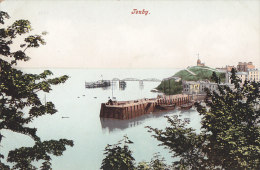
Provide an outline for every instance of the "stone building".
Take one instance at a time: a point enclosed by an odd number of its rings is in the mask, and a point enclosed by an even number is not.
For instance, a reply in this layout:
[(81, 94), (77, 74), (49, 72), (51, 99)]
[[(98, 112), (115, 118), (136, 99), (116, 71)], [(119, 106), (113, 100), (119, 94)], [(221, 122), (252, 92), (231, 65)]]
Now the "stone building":
[(232, 66), (226, 65), (226, 67), (219, 68), (215, 68), (220, 72), (223, 72), (224, 73), (228, 71), (229, 72), (233, 69), (231, 68), (235, 68), (235, 66)]
[(198, 57), (197, 64), (197, 66), (205, 66), (205, 63), (201, 63), (201, 61)]
[(245, 62), (239, 62), (237, 66), (237, 71), (243, 72), (247, 72), (249, 68), (250, 69), (255, 69), (255, 67), (252, 62), (247, 62), (249, 63)]

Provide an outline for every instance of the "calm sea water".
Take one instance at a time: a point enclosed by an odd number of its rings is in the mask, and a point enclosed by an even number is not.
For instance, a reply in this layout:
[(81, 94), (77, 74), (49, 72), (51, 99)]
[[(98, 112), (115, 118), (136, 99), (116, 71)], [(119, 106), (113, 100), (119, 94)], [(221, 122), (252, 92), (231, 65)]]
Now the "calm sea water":
[[(167, 125), (165, 115), (178, 115), (182, 118), (190, 118), (191, 122), (189, 125), (199, 130), (200, 124), (200, 117), (195, 109), (185, 112), (176, 110), (165, 113), (145, 115), (131, 120), (123, 120), (101, 119), (99, 116), (101, 102), (107, 102), (108, 98), (112, 96), (112, 87), (104, 89), (100, 88), (92, 89), (86, 89), (84, 86), (85, 81), (89, 82), (100, 80), (101, 78), (110, 80), (114, 78), (136, 78), (140, 79), (153, 78), (162, 79), (171, 76), (180, 69), (50, 69), (56, 77), (65, 74), (71, 77), (65, 84), (54, 86), (52, 91), (46, 95), (46, 101), (52, 101), (58, 110), (58, 113), (52, 116), (48, 115), (36, 119), (30, 126), (37, 127), (39, 136), (44, 140), (65, 138), (74, 140), (74, 147), (69, 147), (61, 157), (53, 157), (53, 170), (82, 170), (91, 169), (89, 170), (99, 169), (103, 158), (104, 149), (107, 144), (114, 144), (126, 135), (135, 143), (129, 146), (137, 163), (138, 161), (150, 161), (154, 153), (160, 152), (169, 164), (173, 161), (168, 149), (165, 149), (161, 146), (156, 146), (160, 143), (152, 137), (150, 132), (148, 134), (146, 126), (150, 126), (164, 129)], [(126, 89), (120, 89), (117, 82), (113, 87), (113, 95), (119, 100), (131, 100), (135, 99), (156, 97), (157, 93), (150, 92), (150, 90), (158, 86), (160, 82), (145, 82), (141, 83), (137, 82), (127, 82)], [(6, 155), (8, 150), (23, 146), (32, 146), (33, 142), (31, 138), (18, 134), (5, 131), (2, 133), (7, 138), (3, 138), (1, 152)], [(40, 73), (45, 69), (23, 69), (28, 73)], [(40, 94), (40, 95), (44, 102), (44, 94)]]

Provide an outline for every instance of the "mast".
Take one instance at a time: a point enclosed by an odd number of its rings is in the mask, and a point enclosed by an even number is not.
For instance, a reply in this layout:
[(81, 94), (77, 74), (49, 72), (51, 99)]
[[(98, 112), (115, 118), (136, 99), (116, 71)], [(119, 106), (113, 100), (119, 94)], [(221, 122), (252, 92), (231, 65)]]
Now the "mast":
[(113, 98), (113, 79), (112, 81), (112, 100)]

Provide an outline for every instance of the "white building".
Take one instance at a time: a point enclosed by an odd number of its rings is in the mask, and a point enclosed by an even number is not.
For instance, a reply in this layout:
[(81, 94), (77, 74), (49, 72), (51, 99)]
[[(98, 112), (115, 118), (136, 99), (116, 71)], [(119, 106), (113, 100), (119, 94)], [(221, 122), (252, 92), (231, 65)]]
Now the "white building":
[(215, 83), (207, 81), (200, 81), (200, 93), (204, 93), (205, 91), (204, 92), (205, 88), (207, 88), (211, 91), (216, 91), (217, 89), (217, 83)]
[(250, 81), (254, 81), (259, 82), (260, 74), (259, 75), (259, 70), (257, 69), (248, 69), (248, 80)]
[[(208, 81), (183, 81), (183, 93), (186, 94), (205, 94), (205, 88), (209, 89), (211, 91), (216, 91), (218, 92), (218, 84), (216, 83)], [(220, 86), (224, 86), (226, 85), (230, 87), (232, 89), (234, 89), (234, 85), (229, 83), (223, 83), (219, 84)]]
[[(239, 77), (237, 78), (240, 78), (242, 82), (241, 81), (242, 85), (245, 81), (245, 80), (250, 81), (254, 81), (259, 82), (260, 79), (259, 74), (260, 76), (259, 71), (258, 69), (249, 69), (245, 72), (238, 72), (235, 74)], [(230, 80), (231, 74), (231, 72), (226, 72), (226, 83), (231, 83), (231, 78)]]
[(200, 84), (199, 82), (191, 81), (184, 81), (182, 82), (183, 88), (183, 93), (186, 94), (198, 94), (200, 91)]

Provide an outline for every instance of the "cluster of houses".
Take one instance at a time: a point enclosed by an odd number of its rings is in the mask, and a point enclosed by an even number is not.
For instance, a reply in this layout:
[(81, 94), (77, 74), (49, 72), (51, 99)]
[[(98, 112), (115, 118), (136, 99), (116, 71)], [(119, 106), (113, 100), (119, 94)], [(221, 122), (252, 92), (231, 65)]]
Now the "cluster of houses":
[[(247, 62), (249, 63), (243, 62), (239, 62), (236, 69), (237, 69), (238, 72), (236, 74), (242, 81), (243, 84), (246, 81), (254, 81), (258, 82), (260, 79), (259, 74), (259, 70), (256, 68), (255, 67), (252, 62)], [(230, 71), (226, 71), (226, 82), (231, 82), (230, 77), (231, 73)]]
[[(236, 68), (237, 72), (236, 75), (243, 81), (240, 83), (244, 83), (247, 79), (247, 81), (254, 81), (258, 82), (260, 81), (260, 77), (259, 70), (256, 68), (255, 67), (252, 62), (239, 62), (237, 66), (238, 67), (231, 66), (227, 66), (223, 68), (218, 68), (216, 69), (220, 72), (224, 72), (226, 76), (225, 81), (226, 82), (219, 85), (226, 85), (230, 87), (232, 90), (234, 87), (233, 83), (232, 85), (231, 82), (231, 78), (230, 80), (231, 72), (232, 68)], [(217, 83), (214, 83), (206, 80), (204, 81), (184, 81), (182, 82), (183, 88), (183, 93), (186, 94), (205, 94), (205, 90), (203, 89), (207, 88), (212, 91), (217, 91)], [(197, 65), (201, 65), (201, 61), (197, 61)]]

